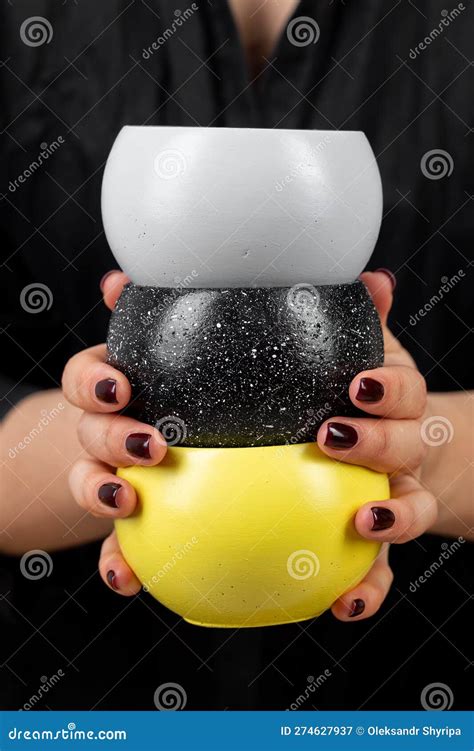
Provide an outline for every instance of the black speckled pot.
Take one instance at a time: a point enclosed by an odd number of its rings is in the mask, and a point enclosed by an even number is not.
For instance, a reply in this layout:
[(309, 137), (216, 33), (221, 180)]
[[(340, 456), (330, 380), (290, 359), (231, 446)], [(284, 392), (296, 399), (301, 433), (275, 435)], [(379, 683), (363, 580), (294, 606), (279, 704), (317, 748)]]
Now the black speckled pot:
[(229, 447), (275, 445), (313, 440), (319, 425), (330, 416), (357, 414), (348, 397), (348, 385), (358, 372), (380, 366), (383, 362), (383, 338), (377, 313), (364, 285), (358, 281), (351, 284), (314, 287), (304, 284), (288, 288), (171, 289), (126, 285), (111, 318), (107, 343), (110, 363), (126, 374), (132, 386), (134, 399), (127, 413), (158, 427), (170, 444), (206, 447)]

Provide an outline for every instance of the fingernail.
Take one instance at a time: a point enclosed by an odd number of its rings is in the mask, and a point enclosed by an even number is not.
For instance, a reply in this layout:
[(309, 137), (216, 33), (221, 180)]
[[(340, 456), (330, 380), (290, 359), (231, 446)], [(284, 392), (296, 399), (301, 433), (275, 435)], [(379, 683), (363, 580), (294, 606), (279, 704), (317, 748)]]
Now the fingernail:
[(150, 447), (151, 435), (143, 433), (134, 433), (127, 436), (125, 445), (128, 453), (138, 458), (145, 459), (151, 459)]
[(364, 612), (365, 608), (365, 603), (363, 599), (357, 598), (352, 601), (351, 607), (349, 611), (349, 617), (356, 617), (360, 615)]
[(114, 590), (118, 590), (119, 588), (118, 586), (115, 572), (113, 570), (109, 570), (107, 573), (106, 577), (109, 584)]
[(119, 505), (117, 497), (120, 490), (122, 486), (119, 483), (106, 483), (101, 486), (98, 491), (98, 496), (101, 502), (107, 506), (111, 508), (118, 508)]
[(381, 401), (384, 395), (384, 387), (382, 383), (369, 377), (365, 377), (360, 379), (358, 391), (356, 397), (358, 401), (369, 403), (375, 403)]
[(118, 269), (114, 269), (105, 273), (101, 279), (99, 283), (100, 290), (103, 291), (103, 289), (105, 281), (110, 275), (119, 271)]
[(394, 525), (395, 521), (395, 515), (391, 509), (384, 507), (373, 507), (371, 508), (373, 519), (373, 524), (371, 528), (372, 531), (378, 531), (385, 530), (390, 528)]
[(349, 449), (356, 445), (358, 438), (357, 431), (352, 426), (345, 424), (334, 422), (329, 422), (327, 428), (327, 433), (324, 445), (334, 449)]
[(395, 290), (397, 283), (396, 277), (392, 271), (386, 268), (378, 268), (375, 272), (384, 273), (389, 278), (392, 286), (392, 291)]
[(97, 398), (101, 401), (105, 403), (113, 404), (117, 404), (118, 402), (116, 394), (117, 386), (116, 380), (111, 378), (107, 378), (100, 381), (96, 383), (95, 388), (95, 394)]

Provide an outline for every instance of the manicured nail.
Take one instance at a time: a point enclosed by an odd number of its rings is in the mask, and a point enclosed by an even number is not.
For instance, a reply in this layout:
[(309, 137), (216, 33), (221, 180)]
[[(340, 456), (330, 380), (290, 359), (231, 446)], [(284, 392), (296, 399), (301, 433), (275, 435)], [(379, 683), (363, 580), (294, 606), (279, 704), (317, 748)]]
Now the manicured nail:
[(371, 508), (373, 519), (373, 524), (370, 531), (379, 531), (389, 529), (394, 525), (395, 521), (395, 515), (391, 509), (384, 507), (373, 507)]
[(127, 436), (125, 444), (127, 452), (136, 457), (142, 459), (151, 459), (150, 447), (151, 435), (143, 433), (134, 433)]
[(111, 508), (118, 508), (119, 505), (117, 497), (120, 490), (122, 486), (120, 484), (111, 482), (112, 483), (106, 483), (101, 486), (98, 491), (98, 496), (101, 502), (107, 506)]
[(110, 275), (119, 271), (120, 270), (114, 269), (105, 273), (101, 279), (99, 285), (101, 291), (103, 291), (105, 281)]
[(327, 433), (324, 445), (334, 449), (350, 449), (356, 445), (358, 438), (357, 431), (352, 426), (345, 424), (334, 422), (329, 422), (327, 428)]
[(358, 401), (369, 403), (375, 403), (381, 401), (384, 395), (384, 387), (382, 383), (370, 377), (364, 377), (360, 379), (358, 391), (356, 397)]
[(386, 268), (378, 268), (375, 272), (384, 273), (389, 278), (392, 286), (392, 291), (395, 290), (397, 283), (396, 277), (392, 271)]
[(109, 570), (107, 573), (106, 577), (109, 584), (114, 590), (118, 590), (119, 588), (117, 583), (116, 576), (115, 572), (113, 570)]
[(100, 381), (96, 383), (95, 388), (95, 394), (97, 398), (101, 401), (105, 403), (112, 404), (117, 404), (118, 402), (116, 394), (117, 388), (117, 384), (116, 380), (111, 378), (107, 378)]
[(351, 607), (349, 613), (349, 617), (356, 617), (360, 615), (364, 612), (365, 608), (365, 603), (363, 599), (357, 598), (352, 601)]

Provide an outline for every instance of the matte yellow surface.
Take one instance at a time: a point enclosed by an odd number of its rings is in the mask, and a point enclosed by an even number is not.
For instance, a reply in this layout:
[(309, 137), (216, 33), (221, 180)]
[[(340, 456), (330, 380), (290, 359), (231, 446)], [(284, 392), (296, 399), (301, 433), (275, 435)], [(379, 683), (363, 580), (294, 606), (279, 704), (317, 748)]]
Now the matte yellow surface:
[(137, 490), (139, 502), (135, 515), (116, 522), (116, 530), (124, 556), (146, 589), (158, 600), (191, 623), (219, 627), (245, 627), (287, 623), (312, 618), (322, 613), (343, 593), (357, 584), (369, 569), (379, 550), (379, 545), (359, 538), (352, 523), (357, 510), (363, 503), (390, 498), (387, 476), (366, 469), (334, 461), (322, 454), (314, 443), (294, 445), (234, 449), (170, 447), (163, 462), (157, 467), (132, 467), (118, 470), (118, 475), (128, 480)]

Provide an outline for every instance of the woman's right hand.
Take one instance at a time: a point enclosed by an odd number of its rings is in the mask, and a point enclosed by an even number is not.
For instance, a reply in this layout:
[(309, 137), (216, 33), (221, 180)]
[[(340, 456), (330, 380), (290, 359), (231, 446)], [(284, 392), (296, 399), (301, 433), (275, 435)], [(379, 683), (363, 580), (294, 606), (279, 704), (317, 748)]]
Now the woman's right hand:
[[(72, 404), (83, 410), (78, 426), (78, 438), (87, 455), (74, 463), (69, 478), (71, 491), (77, 503), (86, 511), (97, 517), (112, 519), (126, 517), (134, 511), (137, 499), (134, 489), (129, 483), (115, 475), (116, 468), (134, 465), (150, 466), (158, 464), (163, 458), (167, 450), (166, 443), (158, 430), (131, 418), (118, 414), (129, 402), (132, 388), (124, 375), (106, 363), (106, 345), (101, 344), (76, 354), (67, 363), (63, 374), (62, 385), (65, 398)], [(99, 564), (100, 575), (108, 586), (123, 595), (129, 596), (138, 593), (141, 585), (121, 554), (116, 534), (112, 532), (103, 542)], [(103, 278), (101, 285), (105, 304), (112, 310), (128, 278), (119, 271), (110, 273)]]

